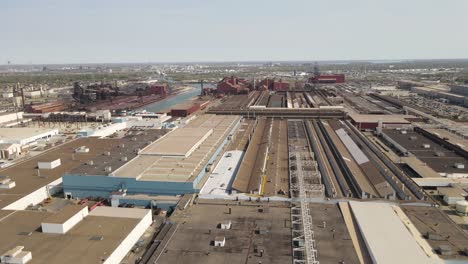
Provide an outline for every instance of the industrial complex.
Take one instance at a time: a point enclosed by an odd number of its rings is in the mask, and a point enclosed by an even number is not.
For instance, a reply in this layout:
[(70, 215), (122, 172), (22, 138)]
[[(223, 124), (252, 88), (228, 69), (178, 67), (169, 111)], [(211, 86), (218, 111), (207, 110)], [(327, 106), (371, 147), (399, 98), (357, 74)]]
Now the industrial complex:
[(130, 80), (126, 83), (74, 83), (58, 98), (46, 100), (47, 90), (37, 93), (16, 83), (13, 91), (3, 95), (5, 103), (14, 99), (19, 104), (0, 113), (0, 263), (276, 263), (309, 264), (332, 263), (468, 263), (468, 130), (464, 120), (466, 86), (461, 83), (439, 82), (432, 84), (415, 77), (382, 78), (382, 72), (367, 77), (380, 78), (375, 87), (365, 84), (360, 71), (330, 70), (322, 74), (316, 65), (310, 74), (263, 72), (261, 66), (254, 77), (242, 71), (213, 80), (191, 80), (178, 84), (160, 79), (156, 81)]

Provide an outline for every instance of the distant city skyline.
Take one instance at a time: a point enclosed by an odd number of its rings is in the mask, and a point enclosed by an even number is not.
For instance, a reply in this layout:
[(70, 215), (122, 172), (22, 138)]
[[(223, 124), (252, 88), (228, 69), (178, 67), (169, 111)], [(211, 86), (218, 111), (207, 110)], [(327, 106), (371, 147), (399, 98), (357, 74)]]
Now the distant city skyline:
[(86, 0), (73, 2), (54, 0), (35, 1), (31, 0), (0, 1), (0, 40), (0, 64), (57, 64), (116, 63), (161, 63), (279, 61), (326, 61), (447, 59), (468, 58), (468, 35), (464, 33), (464, 25), (468, 25), (468, 1), (461, 0), (441, 1), (436, 0), (390, 1), (359, 0), (355, 1), (339, 0), (335, 1), (303, 0), (281, 1), (277, 0), (263, 1), (219, 1), (214, 0), (196, 1), (152, 1), (148, 0), (126, 1), (122, 0), (106, 1), (96, 1)]

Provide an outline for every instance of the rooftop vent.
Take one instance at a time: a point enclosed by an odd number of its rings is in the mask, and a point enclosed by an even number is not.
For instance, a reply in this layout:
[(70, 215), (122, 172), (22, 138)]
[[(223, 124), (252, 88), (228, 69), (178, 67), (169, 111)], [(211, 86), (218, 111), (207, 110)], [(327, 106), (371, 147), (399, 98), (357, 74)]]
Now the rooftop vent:
[(33, 233), (32, 232), (28, 232), (25, 231), (17, 233), (17, 235), (24, 236), (29, 236)]
[(92, 236), (88, 239), (90, 240), (97, 241), (101, 241), (105, 238), (103, 236), (93, 235), (95, 236)]
[(89, 148), (86, 147), (86, 146), (82, 146), (80, 147), (75, 149), (75, 153), (85, 153), (89, 152)]
[(4, 176), (0, 176), (0, 189), (11, 189), (15, 187), (16, 185), (17, 184), (8, 177)]
[(223, 221), (225, 222), (220, 223), (220, 228), (223, 229), (231, 229), (232, 225), (232, 223), (229, 219), (228, 221)]
[(452, 248), (448, 245), (441, 245), (437, 248), (437, 252), (441, 255), (448, 256), (453, 254)]

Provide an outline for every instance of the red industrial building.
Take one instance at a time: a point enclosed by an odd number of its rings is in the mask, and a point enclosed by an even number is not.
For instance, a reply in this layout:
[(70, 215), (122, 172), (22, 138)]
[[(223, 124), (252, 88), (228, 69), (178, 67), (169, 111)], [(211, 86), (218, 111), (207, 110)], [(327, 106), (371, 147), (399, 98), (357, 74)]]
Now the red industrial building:
[(152, 84), (146, 88), (146, 92), (148, 95), (157, 94), (155, 95), (160, 95), (164, 97), (168, 94), (168, 88), (167, 84)]
[(256, 89), (259, 90), (264, 90), (283, 91), (288, 91), (290, 86), (288, 82), (285, 82), (281, 79), (278, 81), (274, 79), (267, 78), (261, 81), (256, 84)]
[(289, 83), (287, 82), (285, 82), (280, 79), (279, 81), (275, 81), (273, 82), (273, 86), (272, 90), (277, 91), (288, 91), (289, 89)]
[(411, 125), (411, 122), (417, 122), (422, 120), (416, 116), (408, 115), (399, 115), (377, 114), (357, 114), (353, 113), (349, 115), (351, 123), (355, 125), (358, 129), (363, 130), (375, 130), (379, 125), (380, 122), (384, 128), (405, 128)]
[(191, 101), (185, 103), (179, 104), (175, 106), (171, 109), (171, 116), (176, 117), (184, 117), (188, 116), (197, 111), (201, 109), (205, 109), (209, 103), (209, 101), (197, 101), (195, 102)]
[(317, 77), (310, 77), (309, 80), (310, 83), (318, 82), (319, 83), (345, 83), (345, 75), (343, 74), (332, 74), (330, 75), (320, 75)]
[(236, 94), (247, 93), (250, 91), (249, 87), (249, 83), (244, 79), (238, 78), (234, 76), (230, 76), (232, 77), (225, 77), (218, 83), (217, 88), (217, 93), (220, 94)]

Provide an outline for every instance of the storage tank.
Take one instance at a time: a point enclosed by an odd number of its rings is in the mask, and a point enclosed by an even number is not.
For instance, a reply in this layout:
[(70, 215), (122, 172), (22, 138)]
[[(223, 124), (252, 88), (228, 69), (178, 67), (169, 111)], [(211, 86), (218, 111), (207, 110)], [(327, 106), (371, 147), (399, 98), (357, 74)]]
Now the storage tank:
[(464, 200), (462, 201), (457, 201), (456, 204), (456, 210), (457, 214), (465, 216), (468, 216), (468, 201)]

